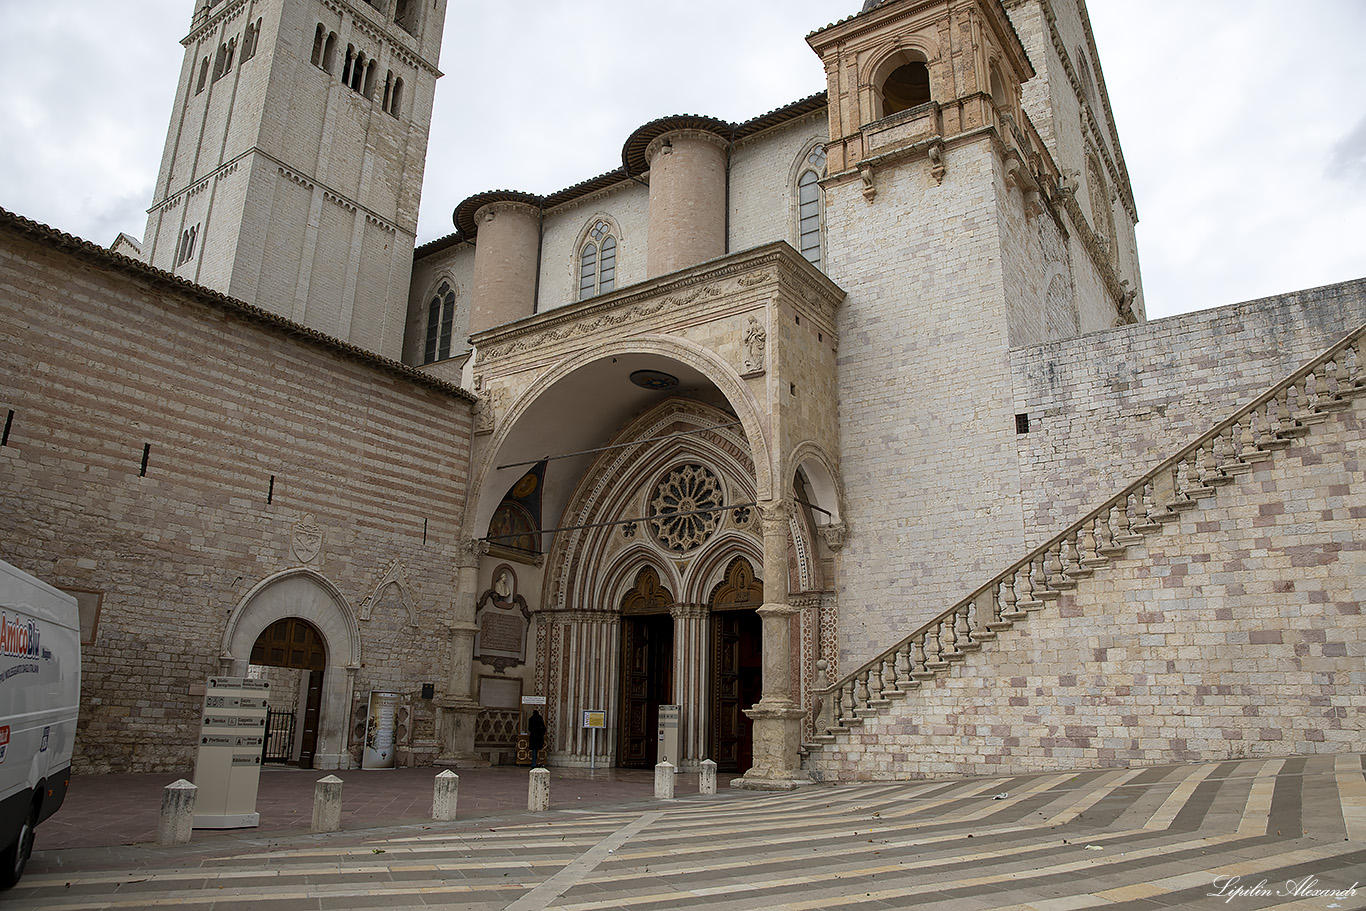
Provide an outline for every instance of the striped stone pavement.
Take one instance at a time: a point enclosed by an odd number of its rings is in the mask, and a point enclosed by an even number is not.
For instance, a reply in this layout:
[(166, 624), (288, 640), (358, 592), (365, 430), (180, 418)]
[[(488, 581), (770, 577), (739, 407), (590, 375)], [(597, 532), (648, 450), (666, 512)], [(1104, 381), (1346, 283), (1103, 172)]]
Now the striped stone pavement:
[(736, 792), (597, 808), (276, 839), (225, 838), (167, 850), (144, 845), (109, 854), (57, 850), (37, 855), (30, 873), (3, 903), (7, 911), (177, 907), (190, 911), (291, 909), (393, 909), (438, 907), (463, 911), (654, 911), (658, 909), (853, 911), (890, 908), (1064, 911), (1094, 908), (1366, 909), (1366, 755), (1349, 754), (908, 783), (846, 784), (775, 794)]

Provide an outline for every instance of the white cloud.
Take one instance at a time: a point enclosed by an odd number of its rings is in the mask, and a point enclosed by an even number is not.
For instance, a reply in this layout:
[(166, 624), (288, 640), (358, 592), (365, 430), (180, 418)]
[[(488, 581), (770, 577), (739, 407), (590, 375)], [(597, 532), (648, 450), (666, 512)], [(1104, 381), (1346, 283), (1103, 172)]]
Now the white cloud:
[[(1366, 275), (1361, 237), (1366, 236), (1366, 104), (1365, 5), (1353, 0), (1317, 0), (1292, 8), (1265, 0), (1093, 0), (1091, 12), (1101, 58), (1138, 204), (1140, 252), (1148, 313), (1157, 316)], [(805, 34), (858, 11), (862, 0), (698, 0), (645, 4), (629, 1), (490, 3), (485, 0), (450, 0), (419, 231), (420, 242), (451, 232), (450, 212), (466, 195), (503, 186), (545, 194), (613, 169), (629, 132), (654, 118), (683, 111), (742, 121), (825, 88), (821, 63), (804, 43)], [(192, 7), (190, 0), (138, 0), (134, 17), (126, 4), (87, 0), (42, 4), (0, 0), (0, 28), (8, 49), (0, 58), (0, 135), (0, 206), (105, 244), (119, 231), (141, 235), (160, 158)]]

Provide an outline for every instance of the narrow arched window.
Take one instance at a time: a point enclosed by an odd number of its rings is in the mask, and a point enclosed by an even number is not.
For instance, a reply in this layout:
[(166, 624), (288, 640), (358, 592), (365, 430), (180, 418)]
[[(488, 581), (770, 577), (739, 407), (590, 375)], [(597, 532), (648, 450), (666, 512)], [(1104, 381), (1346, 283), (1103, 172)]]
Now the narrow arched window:
[(819, 182), (825, 173), (826, 159), (824, 150), (818, 147), (809, 152), (797, 181), (797, 223), (798, 249), (806, 259), (818, 268), (823, 268), (823, 192)]
[(356, 61), (356, 53), (353, 45), (348, 44), (346, 55), (341, 77), (341, 82), (349, 87), (351, 82), (351, 73)]
[(262, 23), (262, 19), (258, 18), (255, 23), (249, 23), (244, 30), (242, 42), (242, 48), (239, 57), (239, 67), (254, 56), (257, 50)]
[(320, 22), (316, 27), (311, 61), (313, 65), (321, 68), (323, 65), (323, 57), (325, 44), (326, 32), (324, 25)]
[(209, 57), (205, 56), (202, 61), (196, 90), (196, 94), (201, 93), (206, 86), (208, 77), (210, 62)]
[(424, 356), (424, 364), (450, 357), (455, 313), (455, 294), (448, 282), (443, 281), (430, 302)]
[(365, 97), (373, 99), (377, 70), (377, 65), (376, 61), (372, 59), (368, 63), (366, 67), (362, 93)]
[(334, 71), (335, 63), (337, 36), (335, 32), (329, 32), (324, 45), (322, 63), (322, 68), (330, 74)]
[(413, 0), (396, 0), (394, 15), (394, 22), (410, 34), (416, 35), (417, 23), (417, 12), (419, 4)]
[(389, 113), (396, 118), (400, 117), (404, 82), (401, 77), (395, 77), (394, 84), (390, 101)]
[(579, 262), (579, 300), (585, 299), (614, 290), (617, 252), (617, 240), (613, 234), (613, 227), (606, 220), (599, 220), (594, 225), (580, 251)]

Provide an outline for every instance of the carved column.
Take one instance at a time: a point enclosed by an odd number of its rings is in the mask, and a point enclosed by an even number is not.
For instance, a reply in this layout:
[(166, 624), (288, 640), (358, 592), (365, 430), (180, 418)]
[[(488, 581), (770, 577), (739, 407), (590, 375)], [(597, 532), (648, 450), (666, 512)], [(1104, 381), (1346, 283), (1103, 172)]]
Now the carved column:
[(695, 771), (701, 760), (705, 758), (706, 737), (710, 720), (711, 698), (708, 673), (710, 667), (709, 610), (705, 604), (676, 604), (669, 609), (674, 621), (673, 671), (674, 689), (672, 700), (680, 706), (680, 770)]
[(478, 630), (475, 620), (480, 556), (485, 544), (472, 539), (460, 543), (453, 613), (448, 629), (450, 656), (444, 691), (437, 703), (440, 710), (440, 749), (436, 764), (464, 768), (485, 766), (489, 763), (474, 751), (474, 741), (479, 706), (477, 695), (472, 692), (473, 641)]
[(791, 789), (807, 779), (800, 767), (799, 747), (803, 711), (792, 698), (792, 624), (796, 610), (788, 602), (788, 537), (792, 505), (788, 500), (780, 499), (761, 503), (763, 534), (764, 603), (758, 612), (762, 620), (763, 684), (761, 701), (745, 712), (753, 721), (753, 766), (733, 786), (764, 790)]

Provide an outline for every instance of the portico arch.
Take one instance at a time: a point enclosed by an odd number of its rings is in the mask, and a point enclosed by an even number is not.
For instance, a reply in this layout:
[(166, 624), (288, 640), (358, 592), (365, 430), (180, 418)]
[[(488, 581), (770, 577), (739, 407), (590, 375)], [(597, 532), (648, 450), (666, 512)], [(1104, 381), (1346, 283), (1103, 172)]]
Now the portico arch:
[(556, 389), (569, 389), (587, 369), (625, 357), (647, 356), (655, 368), (666, 372), (672, 368), (707, 383), (724, 400), (741, 425), (752, 455), (757, 493), (761, 499), (772, 497), (774, 472), (768, 420), (754, 394), (728, 361), (718, 354), (688, 340), (668, 335), (642, 335), (578, 352), (549, 367), (518, 396), (498, 422), (473, 472), (471, 490), (477, 493), (466, 516), (466, 535), (481, 537), (505, 491), (519, 476), (519, 468), (498, 469), (499, 465), (547, 455), (546, 443), (528, 426), (545, 404), (554, 402)]
[(234, 676), (246, 676), (251, 660), (252, 648), (263, 631), (281, 619), (298, 618), (310, 624), (322, 639), (326, 650), (327, 662), (324, 670), (315, 767), (323, 769), (347, 768), (351, 763), (345, 738), (354, 685), (354, 676), (360, 662), (360, 636), (354, 613), (336, 586), (319, 573), (308, 569), (291, 569), (271, 576), (257, 583), (234, 607), (224, 632), (220, 657), (223, 673)]

